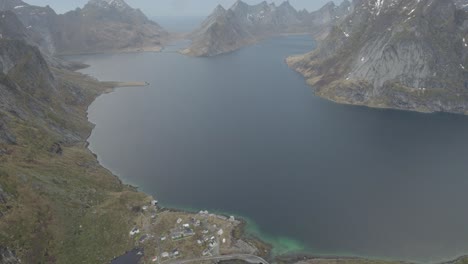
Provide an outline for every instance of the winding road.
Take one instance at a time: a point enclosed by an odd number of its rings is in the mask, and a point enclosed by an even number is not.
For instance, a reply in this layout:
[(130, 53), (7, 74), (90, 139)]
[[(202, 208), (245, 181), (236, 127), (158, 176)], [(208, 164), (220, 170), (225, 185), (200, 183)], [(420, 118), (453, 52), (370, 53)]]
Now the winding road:
[(216, 256), (210, 257), (205, 257), (192, 259), (182, 260), (176, 260), (165, 262), (162, 263), (166, 264), (188, 264), (200, 262), (205, 261), (216, 261), (237, 260), (242, 260), (248, 263), (255, 264), (269, 264), (267, 261), (260, 257), (254, 255), (246, 254), (233, 254), (231, 255)]

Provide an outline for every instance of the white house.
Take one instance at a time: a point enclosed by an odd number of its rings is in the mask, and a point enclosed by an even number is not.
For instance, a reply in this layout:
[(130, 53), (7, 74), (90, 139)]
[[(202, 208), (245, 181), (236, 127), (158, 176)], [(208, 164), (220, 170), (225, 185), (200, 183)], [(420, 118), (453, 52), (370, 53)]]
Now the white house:
[(130, 231), (130, 235), (133, 236), (140, 233), (140, 230), (139, 229), (135, 227), (135, 228)]

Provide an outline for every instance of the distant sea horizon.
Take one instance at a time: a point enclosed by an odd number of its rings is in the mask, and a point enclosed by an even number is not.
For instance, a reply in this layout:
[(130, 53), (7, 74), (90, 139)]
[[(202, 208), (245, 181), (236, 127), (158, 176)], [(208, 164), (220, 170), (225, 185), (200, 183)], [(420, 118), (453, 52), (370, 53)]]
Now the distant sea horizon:
[(181, 33), (187, 33), (191, 32), (197, 28), (202, 22), (205, 18), (205, 16), (154, 16), (150, 18), (150, 19), (156, 22), (160, 25), (166, 30), (170, 32)]

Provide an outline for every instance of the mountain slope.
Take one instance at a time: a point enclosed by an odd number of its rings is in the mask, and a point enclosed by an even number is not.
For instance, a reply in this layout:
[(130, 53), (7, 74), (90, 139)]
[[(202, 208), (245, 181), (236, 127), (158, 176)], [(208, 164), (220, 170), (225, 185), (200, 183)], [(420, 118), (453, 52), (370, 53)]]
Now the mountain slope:
[(192, 44), (189, 48), (183, 51), (184, 54), (196, 56), (213, 56), (232, 51), (237, 49), (243, 46), (251, 44), (268, 37), (284, 34), (308, 33), (319, 39), (327, 35), (332, 24), (346, 16), (349, 11), (347, 7), (350, 3), (346, 1), (339, 7), (335, 6), (332, 1), (320, 10), (310, 13), (304, 10), (299, 12), (292, 7), (288, 1), (284, 2), (277, 7), (274, 3), (269, 4), (265, 1), (256, 5), (249, 5), (239, 0), (229, 9), (225, 10), (222, 6), (218, 6), (208, 18), (202, 23), (201, 27), (191, 34)]
[(318, 49), (308, 54), (289, 58), (289, 65), (303, 74), (319, 95), (338, 102), (344, 103), (429, 112), (440, 111), (466, 113), (468, 106), (468, 74), (466, 70), (468, 46), (468, 13), (457, 8), (453, 0), (442, 1), (432, 0), (354, 0), (353, 5), (354, 11), (341, 23), (335, 27)]
[(121, 50), (127, 51), (146, 50), (159, 50), (167, 39), (168, 35), (158, 24), (150, 20), (138, 9), (131, 8), (127, 3), (122, 0), (92, 0), (82, 8), (69, 12), (59, 17), (59, 24), (62, 25), (60, 32), (56, 38), (58, 53), (72, 53)]
[(42, 51), (51, 54), (83, 53), (90, 52), (115, 51), (159, 50), (167, 39), (168, 35), (158, 24), (148, 19), (140, 10), (131, 8), (124, 0), (90, 0), (83, 9), (78, 9), (59, 16), (49, 6), (41, 7), (30, 5), (20, 0), (0, 0), (0, 8), (14, 12), (28, 30), (32, 40), (40, 47)]
[(5, 23), (0, 24), (0, 106), (0, 263), (106, 263), (116, 256), (134, 247), (134, 240), (127, 234), (140, 214), (128, 209), (149, 202), (150, 198), (121, 183), (116, 177), (100, 166), (93, 155), (86, 147), (86, 141), (93, 126), (87, 121), (86, 112), (88, 106), (96, 97), (114, 84), (100, 83), (83, 75), (71, 72), (64, 68), (53, 68), (37, 47), (28, 44), (25, 29), (12, 12), (0, 12), (0, 16)]

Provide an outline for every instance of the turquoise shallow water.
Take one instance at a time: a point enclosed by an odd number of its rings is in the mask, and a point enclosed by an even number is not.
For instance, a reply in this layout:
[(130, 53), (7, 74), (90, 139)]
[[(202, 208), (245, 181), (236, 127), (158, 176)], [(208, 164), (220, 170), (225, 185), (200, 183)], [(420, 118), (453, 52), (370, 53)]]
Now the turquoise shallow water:
[[(253, 220), (245, 216), (240, 215), (235, 213), (231, 213), (223, 211), (211, 211), (211, 213), (227, 216), (233, 216), (237, 219), (241, 219), (246, 222), (246, 226), (245, 231), (247, 235), (260, 239), (264, 242), (272, 246), (272, 255), (275, 256), (286, 254), (303, 253), (311, 253), (315, 251), (307, 249), (305, 244), (295, 240), (293, 238), (281, 237), (276, 237), (263, 231)], [(205, 209), (201, 208), (195, 209), (196, 208), (179, 207), (168, 204), (164, 205), (164, 207), (171, 208), (176, 208), (184, 211), (196, 213)]]
[(148, 87), (124, 88), (98, 98), (89, 110), (89, 119), (97, 125), (90, 139), (90, 147), (99, 157), (100, 162), (126, 181), (157, 197), (162, 202), (178, 208), (202, 208), (211, 211), (234, 212), (251, 220), (250, 230), (277, 245), (277, 252), (303, 250), (317, 254), (369, 256), (425, 262), (434, 262), (468, 253), (468, 191), (468, 117), (443, 114), (424, 114), (339, 105), (316, 97), (300, 75), (288, 68), (283, 60), (289, 55), (307, 52), (313, 48), (313, 41), (304, 35), (271, 39), (236, 52), (213, 58), (191, 58), (171, 52), (81, 56), (73, 57), (91, 65), (85, 72), (102, 80), (147, 81), (152, 84)]

